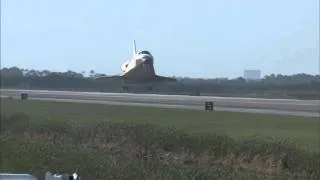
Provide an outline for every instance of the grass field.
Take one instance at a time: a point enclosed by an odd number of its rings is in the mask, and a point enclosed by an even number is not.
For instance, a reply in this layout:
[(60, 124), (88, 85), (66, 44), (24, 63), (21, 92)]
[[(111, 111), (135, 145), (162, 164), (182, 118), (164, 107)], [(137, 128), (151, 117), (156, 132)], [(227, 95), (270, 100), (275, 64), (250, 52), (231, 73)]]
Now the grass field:
[[(29, 171), (38, 175), (49, 168), (58, 168), (71, 172), (77, 167), (91, 179), (135, 179), (139, 177), (145, 179), (171, 179), (212, 178), (229, 179), (233, 177), (240, 179), (261, 179), (261, 174), (281, 172), (284, 180), (289, 178), (285, 175), (308, 175), (310, 179), (319, 178), (318, 166), (319, 160), (319, 118), (311, 118), (239, 113), (223, 112), (215, 112), (211, 113), (198, 111), (101, 105), (37, 101), (22, 101), (1, 99), (1, 154), (2, 158), (1, 169), (6, 171), (19, 170)], [(279, 170), (280, 165), (270, 166), (270, 161), (282, 160), (284, 153), (289, 162), (289, 168)], [(69, 160), (66, 165), (63, 159)]]
[(149, 123), (160, 126), (173, 127), (183, 130), (190, 133), (208, 133), (215, 132), (225, 134), (237, 139), (245, 138), (249, 136), (259, 136), (269, 138), (287, 138), (297, 142), (303, 148), (315, 151), (319, 150), (320, 122), (318, 118), (288, 116), (268, 115), (228, 112), (217, 112), (211, 113), (199, 111), (170, 109), (133, 107), (117, 106), (111, 106), (96, 104), (67, 103), (43, 101), (24, 101), (26, 102), (7, 100), (2, 100), (1, 112), (5, 114), (19, 113), (22, 112), (36, 120), (54, 119), (65, 120), (71, 123), (95, 123), (100, 121), (117, 122), (126, 122)]

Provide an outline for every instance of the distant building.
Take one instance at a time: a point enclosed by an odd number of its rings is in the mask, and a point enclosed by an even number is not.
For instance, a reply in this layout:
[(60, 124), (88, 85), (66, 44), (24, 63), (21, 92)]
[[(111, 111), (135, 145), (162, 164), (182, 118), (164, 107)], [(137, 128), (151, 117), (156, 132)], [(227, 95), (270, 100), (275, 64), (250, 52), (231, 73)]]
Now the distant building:
[(244, 79), (249, 80), (257, 80), (261, 78), (261, 71), (259, 70), (244, 70)]

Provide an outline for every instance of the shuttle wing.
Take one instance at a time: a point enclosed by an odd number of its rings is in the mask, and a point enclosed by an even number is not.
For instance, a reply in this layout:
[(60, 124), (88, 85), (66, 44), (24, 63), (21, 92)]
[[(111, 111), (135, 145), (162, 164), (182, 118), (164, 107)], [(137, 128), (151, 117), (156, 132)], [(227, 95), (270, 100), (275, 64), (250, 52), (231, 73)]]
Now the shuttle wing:
[(162, 76), (156, 75), (155, 78), (157, 81), (164, 82), (177, 82), (177, 79), (169, 77)]
[(126, 78), (120, 75), (114, 75), (112, 76), (104, 76), (96, 77), (95, 80), (119, 80), (124, 79)]

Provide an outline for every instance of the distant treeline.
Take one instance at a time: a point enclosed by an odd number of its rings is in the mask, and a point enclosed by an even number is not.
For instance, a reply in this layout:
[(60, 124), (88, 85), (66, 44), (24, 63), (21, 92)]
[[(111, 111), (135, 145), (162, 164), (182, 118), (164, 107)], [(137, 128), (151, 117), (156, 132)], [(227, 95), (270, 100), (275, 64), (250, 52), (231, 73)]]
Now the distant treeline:
[[(231, 79), (225, 78), (203, 79), (199, 79), (183, 77), (174, 77), (180, 80), (177, 84), (160, 84), (153, 88), (153, 93), (180, 94), (193, 94), (197, 95), (201, 94), (210, 95), (237, 96), (281, 97), (307, 99), (318, 99), (320, 91), (320, 76), (301, 73), (302, 74), (288, 75), (274, 74), (268, 75), (259, 80), (246, 80), (242, 77)], [(79, 73), (71, 71), (63, 72), (52, 72), (48, 70), (39, 71), (39, 70), (24, 69), (16, 67), (12, 67), (10, 68), (4, 68), (0, 70), (1, 82), (1, 88), (44, 89), (69, 90), (103, 91), (107, 91), (112, 92), (119, 91), (121, 86), (120, 82), (114, 81), (104, 82), (94, 81), (93, 78), (104, 74), (95, 73), (92, 69), (87, 77), (84, 72)], [(134, 90), (138, 93), (144, 91), (138, 88)]]

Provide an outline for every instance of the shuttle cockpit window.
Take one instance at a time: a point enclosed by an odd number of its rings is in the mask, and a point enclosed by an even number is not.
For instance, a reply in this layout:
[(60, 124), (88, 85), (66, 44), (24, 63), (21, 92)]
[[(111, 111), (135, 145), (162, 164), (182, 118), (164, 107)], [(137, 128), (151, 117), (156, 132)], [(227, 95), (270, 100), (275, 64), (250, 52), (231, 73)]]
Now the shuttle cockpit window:
[(137, 54), (145, 54), (150, 55), (152, 54), (148, 51), (142, 51)]

